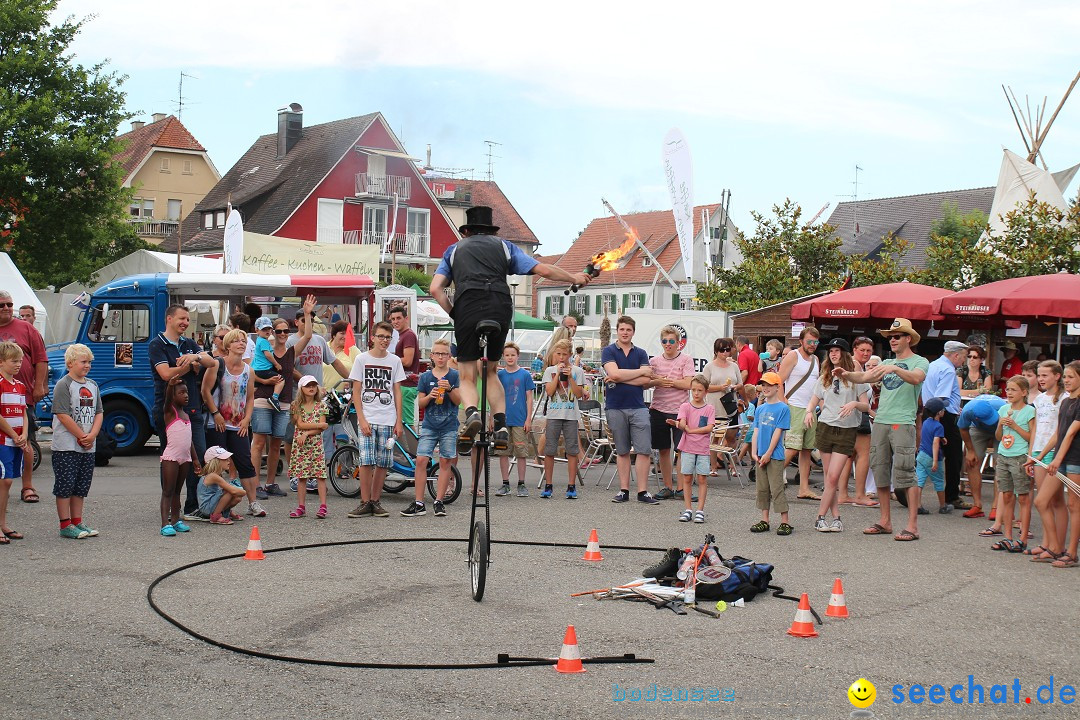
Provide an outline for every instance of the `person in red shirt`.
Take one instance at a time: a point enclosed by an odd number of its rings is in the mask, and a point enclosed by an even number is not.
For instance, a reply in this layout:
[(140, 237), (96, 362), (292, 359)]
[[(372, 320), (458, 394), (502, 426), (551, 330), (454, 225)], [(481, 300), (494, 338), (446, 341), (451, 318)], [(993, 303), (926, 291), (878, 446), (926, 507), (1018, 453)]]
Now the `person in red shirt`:
[[(0, 289), (0, 342), (14, 342), (23, 350), (23, 358), (21, 367), (16, 377), (27, 389), (27, 419), (30, 439), (36, 439), (36, 419), (33, 405), (47, 395), (48, 364), (43, 340), (40, 334), (32, 324), (14, 316), (14, 302), (9, 292)], [(24, 503), (35, 503), (39, 501), (39, 497), (32, 484), (33, 452), (31, 445), (27, 443), (23, 449), (25, 454), (22, 482), (21, 498)]]
[(388, 318), (394, 329), (398, 334), (398, 340), (392, 352), (401, 359), (406, 378), (401, 384), (402, 392), (402, 399), (403, 423), (410, 425), (415, 425), (415, 402), (417, 394), (417, 385), (420, 368), (420, 352), (418, 339), (414, 331), (409, 327), (408, 309), (404, 306), (395, 306), (389, 311)]
[(1003, 398), (1005, 394), (1005, 386), (1008, 379), (1014, 376), (1022, 374), (1023, 359), (1018, 355), (1018, 346), (1010, 340), (1000, 344), (1004, 357), (998, 382), (999, 393)]
[(761, 359), (758, 354), (752, 348), (749, 343), (749, 339), (745, 336), (738, 336), (735, 340), (737, 355), (737, 361), (742, 378), (742, 385), (757, 385), (760, 380), (761, 374)]

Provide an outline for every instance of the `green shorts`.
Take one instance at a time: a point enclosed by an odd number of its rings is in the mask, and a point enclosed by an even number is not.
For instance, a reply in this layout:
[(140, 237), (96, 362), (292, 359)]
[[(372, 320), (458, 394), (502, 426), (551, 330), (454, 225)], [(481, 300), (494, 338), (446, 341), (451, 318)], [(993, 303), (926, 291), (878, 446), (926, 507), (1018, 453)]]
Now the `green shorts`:
[(785, 434), (784, 448), (790, 450), (810, 450), (816, 448), (816, 418), (809, 428), (804, 428), (804, 419), (806, 415), (806, 408), (797, 407), (789, 404), (790, 418), (790, 428)]
[(1026, 460), (1025, 456), (1006, 457), (999, 454), (996, 458), (995, 467), (995, 477), (998, 492), (1011, 492), (1017, 495), (1029, 494), (1031, 490), (1032, 480), (1027, 474), (1023, 466)]

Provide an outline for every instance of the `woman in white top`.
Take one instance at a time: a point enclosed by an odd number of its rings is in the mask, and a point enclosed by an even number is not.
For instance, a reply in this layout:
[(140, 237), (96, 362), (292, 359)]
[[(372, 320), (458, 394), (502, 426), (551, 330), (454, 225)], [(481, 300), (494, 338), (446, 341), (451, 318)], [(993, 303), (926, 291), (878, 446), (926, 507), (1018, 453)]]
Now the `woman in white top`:
[[(1067, 510), (1062, 490), (1062, 482), (1054, 475), (1050, 475), (1044, 467), (1034, 464), (1034, 476), (1037, 492), (1034, 504), (1041, 518), (1043, 529), (1043, 539), (1041, 544), (1025, 550), (1023, 554), (1032, 555), (1032, 562), (1052, 562), (1064, 549), (1065, 535), (1068, 525)], [(1036, 458), (1056, 436), (1059, 409), (1062, 401), (1067, 395), (1062, 381), (1063, 371), (1060, 364), (1052, 360), (1040, 362), (1037, 371), (1038, 386), (1044, 390), (1035, 400), (1035, 432), (1030, 444), (1030, 455)], [(1053, 451), (1044, 458), (1044, 462), (1049, 462), (1053, 457)]]
[(204, 372), (201, 387), (201, 394), (207, 408), (209, 422), (206, 431), (208, 445), (215, 445), (225, 448), (232, 453), (232, 461), (251, 506), (261, 508), (256, 501), (255, 493), (257, 477), (250, 450), (250, 424), (254, 406), (254, 373), (243, 358), (248, 338), (244, 330), (234, 329), (225, 334), (220, 343), (226, 354), (222, 359)]
[[(735, 345), (731, 338), (719, 338), (714, 341), (714, 359), (703, 368), (702, 373), (709, 383), (706, 401), (713, 406), (716, 420), (727, 420), (733, 424), (737, 422), (738, 414), (738, 394), (742, 388), (742, 376), (737, 362), (731, 358)], [(718, 456), (714, 451), (711, 455), (711, 476), (717, 476)], [(733, 445), (737, 431), (729, 430), (724, 441), (729, 445)]]

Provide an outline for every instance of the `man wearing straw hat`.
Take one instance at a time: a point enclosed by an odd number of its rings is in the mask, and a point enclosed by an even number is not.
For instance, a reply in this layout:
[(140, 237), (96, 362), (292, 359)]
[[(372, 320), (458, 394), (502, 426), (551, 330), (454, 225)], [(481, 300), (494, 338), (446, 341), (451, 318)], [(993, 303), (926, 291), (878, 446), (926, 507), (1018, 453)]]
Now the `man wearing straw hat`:
[[(896, 318), (888, 329), (878, 331), (889, 341), (893, 356), (871, 370), (863, 372), (848, 372), (835, 367), (833, 375), (855, 383), (881, 383), (881, 396), (871, 435), (870, 461), (881, 500), (879, 522), (862, 531), (868, 535), (892, 534), (889, 489), (891, 483), (898, 495), (907, 493), (907, 489), (915, 486), (915, 466), (917, 439), (915, 424), (921, 387), (930, 364), (910, 348), (922, 339), (906, 318)], [(908, 502), (908, 525), (893, 538), (899, 541), (919, 540), (917, 524), (918, 503)]]

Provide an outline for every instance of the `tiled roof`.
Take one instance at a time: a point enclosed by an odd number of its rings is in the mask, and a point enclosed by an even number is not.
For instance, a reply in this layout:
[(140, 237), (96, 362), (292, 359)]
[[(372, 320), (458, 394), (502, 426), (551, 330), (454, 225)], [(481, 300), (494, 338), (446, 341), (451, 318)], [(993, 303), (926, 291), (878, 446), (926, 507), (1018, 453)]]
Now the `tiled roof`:
[[(249, 149), (191, 212), (183, 223), (184, 252), (221, 251), (223, 244), (223, 230), (203, 230), (200, 211), (224, 209), (231, 193), (232, 204), (243, 210), (245, 231), (270, 235), (277, 230), (375, 120), (379, 113), (365, 115), (304, 127), (300, 138), (283, 159), (277, 159), (277, 133), (270, 133), (259, 137)], [(159, 249), (164, 252), (176, 251), (176, 235), (163, 241)]]
[(204, 148), (175, 116), (171, 115), (159, 121), (149, 123), (138, 129), (119, 135), (118, 139), (124, 148), (114, 157), (125, 170), (125, 181), (137, 169), (153, 148), (179, 149), (206, 152)]
[[(671, 210), (623, 214), (623, 219), (636, 230), (639, 238), (665, 269), (670, 272), (681, 258), (674, 218)], [(606, 216), (592, 220), (570, 247), (554, 264), (570, 272), (581, 272), (594, 254), (616, 248), (626, 240), (622, 227), (614, 217)], [(602, 272), (594, 282), (596, 285), (613, 284), (650, 283), (658, 271), (654, 266), (642, 267), (643, 252), (636, 247), (624, 259), (620, 267), (612, 271)], [(701, 230), (701, 210), (706, 209), (710, 216), (719, 208), (719, 204), (696, 206), (692, 215), (695, 237)], [(539, 279), (537, 285), (554, 285), (561, 286), (565, 284)]]
[(540, 242), (533, 232), (496, 183), (492, 181), (454, 179), (453, 184), (463, 188), (471, 194), (471, 204), (492, 207), (493, 224), (500, 227), (499, 236), (513, 242), (537, 246)]
[[(996, 187), (980, 188), (840, 203), (825, 222), (837, 229), (835, 234), (843, 240), (842, 251), (847, 255), (864, 253), (874, 258), (880, 249), (883, 236), (891, 233), (912, 243), (905, 259), (908, 266), (922, 269), (926, 264), (925, 248), (929, 245), (931, 225), (943, 217), (942, 205), (947, 202), (956, 204), (961, 215), (977, 209), (989, 215)], [(856, 209), (858, 228), (856, 233)]]

